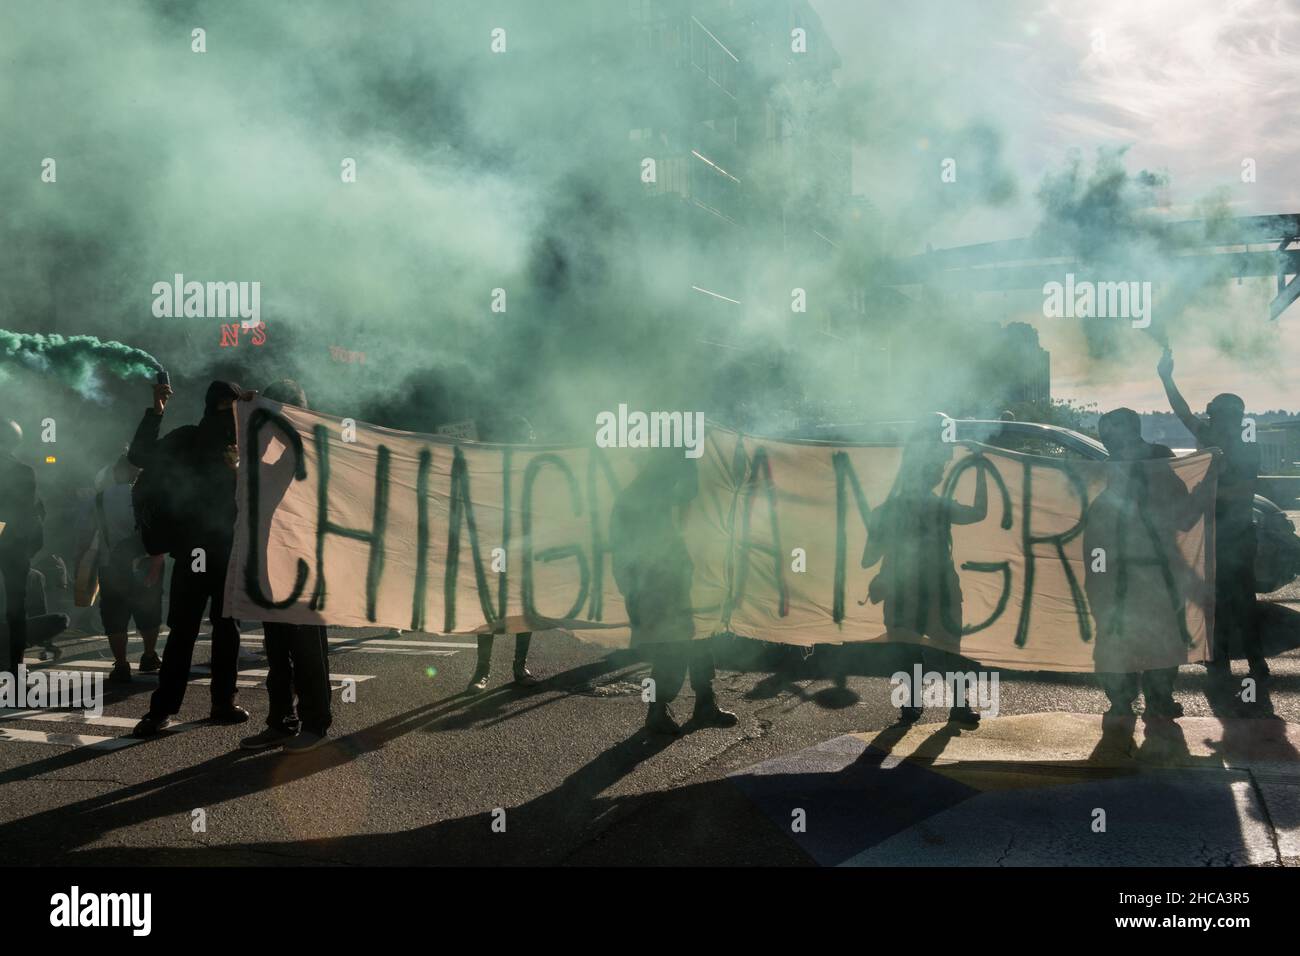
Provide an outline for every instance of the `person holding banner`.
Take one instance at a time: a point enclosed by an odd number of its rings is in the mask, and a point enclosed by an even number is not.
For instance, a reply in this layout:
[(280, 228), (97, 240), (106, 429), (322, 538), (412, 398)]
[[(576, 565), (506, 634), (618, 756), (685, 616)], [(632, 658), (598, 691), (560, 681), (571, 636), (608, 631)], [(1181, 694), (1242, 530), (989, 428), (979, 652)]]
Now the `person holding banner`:
[(699, 726), (733, 727), (738, 721), (736, 714), (720, 709), (713, 689), (714, 661), (709, 639), (696, 641), (691, 588), (694, 567), (681, 531), (681, 513), (698, 494), (698, 465), (695, 459), (685, 458), (679, 449), (658, 449), (637, 477), (618, 494), (610, 519), (610, 543), (614, 579), (625, 600), (631, 626), (631, 646), (649, 646), (652, 662), (650, 697), (645, 728), (652, 733), (675, 735), (682, 731), (669, 709), (689, 673), (696, 700), (691, 724)]
[[(267, 659), (268, 714), (264, 731), (241, 740), (240, 749), (259, 750), (282, 745), (286, 754), (306, 753), (325, 744), (331, 722), (331, 686), (329, 682), (327, 628), (322, 624), (296, 624), (267, 621), (264, 625), (264, 648)], [(291, 478), (292, 468), (289, 456), (283, 456), (273, 465), (262, 464), (260, 472), (265, 500), (273, 507), (280, 499)], [(261, 393), (266, 398), (286, 405), (309, 408), (304, 389), (293, 379), (283, 379), (267, 385)], [(297, 710), (294, 701), (295, 690), (297, 695)]]
[[(479, 634), (477, 641), (477, 664), (467, 689), (468, 693), (480, 693), (486, 690), (489, 684), (491, 669), (491, 660), (495, 634)], [(524, 416), (516, 415), (507, 419), (503, 427), (498, 430), (490, 426), (489, 437), (491, 441), (512, 444), (528, 444), (537, 440), (532, 425)], [(540, 682), (527, 668), (527, 656), (531, 645), (532, 631), (516, 633), (512, 673), (515, 687), (532, 687)]]
[(1260, 451), (1244, 420), (1245, 402), (1237, 395), (1222, 392), (1209, 402), (1205, 420), (1195, 415), (1173, 381), (1174, 362), (1171, 350), (1165, 349), (1157, 368), (1172, 410), (1195, 438), (1198, 449), (1217, 448), (1222, 451), (1215, 509), (1215, 611), (1213, 644), (1207, 695), (1215, 711), (1226, 714), (1255, 708), (1244, 706), (1233, 688), (1231, 665), (1234, 650), (1246, 657), (1262, 700), (1270, 670), (1260, 645), (1255, 602), (1255, 563), (1257, 544), (1253, 513), (1254, 491), (1260, 465)]
[[(868, 585), (868, 599), (874, 604), (883, 603), (886, 628), (893, 636), (918, 645), (913, 659), (923, 667), (967, 672), (974, 663), (959, 655), (962, 632), (962, 593), (952, 552), (952, 526), (979, 523), (987, 515), (987, 481), (984, 469), (977, 466), (974, 503), (964, 505), (947, 496), (938, 494), (954, 445), (941, 439), (943, 416), (935, 416), (934, 421), (922, 424), (905, 444), (897, 477), (886, 500), (871, 511), (861, 567), (868, 568), (880, 563), (880, 570)], [(953, 701), (948, 721), (967, 730), (978, 728), (980, 717), (966, 698)], [(911, 687), (910, 703), (900, 708), (900, 724), (914, 723), (921, 718), (920, 687)]]
[(1098, 425), (1099, 435), (1114, 463), (1108, 484), (1087, 509), (1083, 547), (1087, 562), (1086, 590), (1096, 626), (1094, 658), (1098, 679), (1110, 702), (1106, 717), (1132, 718), (1139, 691), (1144, 695), (1146, 719), (1175, 719), (1183, 716), (1183, 707), (1172, 696), (1179, 662), (1185, 660), (1191, 639), (1186, 620), (1186, 603), (1194, 594), (1194, 575), (1178, 549), (1176, 533), (1187, 531), (1204, 516), (1208, 506), (1205, 481), (1191, 492), (1169, 466), (1155, 463), (1174, 457), (1166, 446), (1147, 443), (1140, 436), (1140, 418), (1132, 409), (1120, 408), (1101, 415)]

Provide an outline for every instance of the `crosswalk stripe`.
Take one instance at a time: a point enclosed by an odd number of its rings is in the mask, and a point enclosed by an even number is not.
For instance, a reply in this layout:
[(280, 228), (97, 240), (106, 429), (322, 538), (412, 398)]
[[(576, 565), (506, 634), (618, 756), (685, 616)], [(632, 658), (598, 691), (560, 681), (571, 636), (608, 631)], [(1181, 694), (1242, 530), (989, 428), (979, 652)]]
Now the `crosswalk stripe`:
[[(33, 659), (24, 659), (24, 663), (29, 671), (39, 668), (66, 670), (85, 668), (96, 670), (109, 670), (116, 665), (112, 662), (92, 660), (60, 661), (57, 665), (49, 661), (44, 662)], [(188, 683), (202, 686), (211, 685), (211, 679), (203, 675), (211, 672), (201, 665), (192, 670)], [(132, 681), (157, 681), (160, 672), (141, 672), (132, 670)], [(265, 686), (264, 681), (243, 679), (236, 679), (236, 686), (240, 688), (260, 688)]]
[[(390, 653), (402, 656), (418, 656), (422, 654), (441, 657), (452, 656), (458, 651), (477, 648), (477, 643), (396, 639), (379, 637), (371, 638), (336, 637), (328, 637), (329, 644), (338, 652)], [(77, 641), (60, 644), (60, 649), (65, 657), (83, 650), (87, 650), (108, 640), (102, 635), (94, 635)], [(241, 649), (241, 657), (259, 654), (245, 644)], [(211, 638), (201, 637), (195, 641), (196, 646), (211, 646)], [(131, 637), (128, 645), (132, 647), (143, 645), (139, 637)], [(165, 648), (167, 641), (166, 636), (159, 638), (158, 649), (161, 653)], [(242, 637), (262, 637), (260, 633), (243, 632)], [(51, 665), (53, 661), (32, 660), (33, 664)]]
[(384, 648), (364, 646), (359, 646), (348, 650), (359, 653), (382, 654), (390, 654), (402, 656), (431, 656), (448, 657), (455, 656), (456, 651), (448, 650), (419, 650), (403, 648)]
[(84, 715), (79, 711), (61, 711), (34, 709), (19, 710), (8, 708), (0, 708), (0, 720), (9, 719), (37, 720), (45, 722), (62, 722), (83, 723), (93, 726), (101, 726), (125, 728), (134, 728), (139, 719), (119, 717)]
[[(374, 679), (374, 675), (346, 674), (339, 674), (331, 673), (328, 678), (332, 681), (339, 681), (350, 680), (358, 683)], [(254, 677), (261, 677), (266, 678), (269, 674), (269, 670), (265, 669), (240, 669), (239, 674)]]
[(139, 741), (129, 737), (109, 737), (90, 735), (50, 732), (0, 726), (0, 741), (9, 740), (63, 746), (73, 748), (87, 748), (99, 750), (115, 750)]
[[(73, 749), (86, 749), (98, 751), (115, 751), (141, 743), (146, 740), (127, 735), (114, 737), (96, 735), (33, 730), (21, 727), (11, 727), (0, 725), (0, 741), (7, 740), (67, 747)], [(0, 720), (16, 719), (43, 722), (85, 723), (94, 726), (134, 727), (138, 721), (127, 718), (100, 717), (79, 718), (75, 712), (6, 711), (0, 714)], [(182, 722), (173, 724), (161, 732), (164, 736), (189, 730), (199, 725), (199, 722)]]
[(474, 643), (431, 641), (407, 640), (383, 638), (375, 638), (357, 639), (337, 637), (331, 637), (327, 640), (332, 644), (346, 644), (361, 647), (373, 647), (381, 649), (385, 647), (402, 648), (475, 649), (478, 645)]
[[(25, 659), (24, 663), (31, 667), (36, 666), (66, 668), (70, 669), (85, 668), (100, 670), (111, 670), (115, 665), (114, 661), (88, 660), (64, 661), (55, 666), (51, 663)], [(196, 665), (191, 668), (190, 683), (199, 684), (211, 683), (210, 679), (198, 675), (206, 675), (211, 673), (209, 665)], [(358, 683), (374, 679), (374, 675), (348, 674), (332, 674), (328, 675), (331, 681), (351, 680)], [(238, 674), (244, 677), (257, 678), (265, 678), (270, 674), (268, 669), (239, 669)], [(157, 671), (144, 674), (133, 672), (133, 676), (157, 678)], [(238, 686), (262, 686), (254, 681), (237, 682)]]
[[(473, 642), (462, 642), (382, 637), (378, 636), (361, 638), (357, 637), (330, 636), (326, 639), (331, 644), (364, 645), (419, 648), (475, 649), (478, 645)], [(85, 644), (107, 641), (106, 635), (89, 635), (76, 640), (58, 644), (61, 650), (65, 650)], [(196, 640), (196, 644), (210, 644), (210, 632), (203, 632)], [(241, 631), (241, 638), (254, 637), (265, 637), (261, 632)], [(128, 638), (128, 645), (138, 645), (143, 643), (139, 637), (133, 635)], [(166, 645), (167, 635), (162, 634), (159, 638), (159, 646)]]

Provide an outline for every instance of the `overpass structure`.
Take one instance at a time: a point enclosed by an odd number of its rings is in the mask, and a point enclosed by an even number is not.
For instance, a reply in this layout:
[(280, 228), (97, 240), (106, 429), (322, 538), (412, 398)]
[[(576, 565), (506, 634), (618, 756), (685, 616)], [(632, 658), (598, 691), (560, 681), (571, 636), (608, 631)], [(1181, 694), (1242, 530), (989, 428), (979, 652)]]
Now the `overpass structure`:
[[(1218, 279), (1237, 278), (1274, 278), (1277, 291), (1269, 306), (1269, 320), (1275, 320), (1300, 294), (1300, 214), (1278, 214), (1215, 220), (1176, 221), (1150, 230), (1144, 237), (1166, 250), (1154, 260), (1161, 264), (1149, 278), (1158, 282), (1186, 283), (1189, 276), (1204, 275)], [(1114, 280), (1114, 265), (1102, 268), (1083, 259), (1065, 243), (1037, 237), (975, 244), (927, 252), (898, 262), (887, 284), (892, 286), (928, 284), (956, 291), (978, 292), (1041, 289), (1047, 282), (1060, 281), (1064, 273), (1073, 272), (1078, 279)]]

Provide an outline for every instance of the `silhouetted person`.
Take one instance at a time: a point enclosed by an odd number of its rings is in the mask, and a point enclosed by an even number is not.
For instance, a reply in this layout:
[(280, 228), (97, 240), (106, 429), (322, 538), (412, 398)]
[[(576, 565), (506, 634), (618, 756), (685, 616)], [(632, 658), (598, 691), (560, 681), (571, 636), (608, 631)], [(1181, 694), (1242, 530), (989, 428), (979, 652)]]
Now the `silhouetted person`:
[[(489, 684), (491, 669), (491, 659), (495, 634), (479, 634), (477, 641), (477, 662), (475, 671), (469, 682), (468, 691), (478, 693), (486, 690)], [(514, 685), (526, 687), (536, 685), (539, 681), (527, 668), (527, 656), (531, 645), (532, 631), (516, 633), (512, 673)], [(535, 433), (530, 422), (522, 416), (514, 416), (506, 421), (505, 426), (490, 436), (491, 441), (512, 444), (527, 444), (535, 441)]]
[[(1097, 676), (1110, 702), (1108, 717), (1132, 717), (1139, 690), (1145, 695), (1147, 717), (1173, 719), (1183, 716), (1183, 707), (1172, 697), (1179, 661), (1185, 660), (1189, 638), (1184, 609), (1195, 580), (1178, 549), (1176, 532), (1187, 531), (1202, 517), (1207, 503), (1201, 494), (1190, 492), (1172, 468), (1141, 463), (1172, 459), (1169, 448), (1142, 440), (1139, 415), (1129, 408), (1119, 408), (1099, 417), (1099, 435), (1113, 462), (1130, 463), (1113, 470), (1107, 486), (1087, 508), (1083, 548), (1087, 565), (1086, 589), (1096, 625), (1094, 658)], [(1098, 548), (1105, 565), (1097, 564)]]
[[(47, 600), (47, 613), (59, 614), (68, 619), (64, 629), (72, 623), (70, 613), (74, 605), (66, 563), (60, 555), (46, 551), (33, 564), (33, 569), (41, 573), (43, 579), (42, 596)], [(56, 661), (62, 656), (62, 652), (51, 636), (37, 642), (41, 648), (39, 655), (41, 660), (52, 659)], [(28, 611), (29, 616), (28, 637), (29, 645), (33, 642), (34, 633), (30, 620), (31, 611), (30, 597)]]
[[(26, 617), (25, 621), (27, 638), (34, 644), (52, 646), (53, 639), (69, 627), (69, 618), (67, 614), (49, 611), (47, 606), (44, 574), (31, 568), (28, 573), (25, 599)], [(10, 637), (10, 626), (7, 619), (8, 606), (3, 594), (0, 592), (0, 604), (4, 605), (6, 619), (0, 623), (0, 641), (8, 641)]]
[(43, 541), (40, 506), (36, 494), (35, 472), (31, 467), (18, 461), (15, 452), (23, 437), (21, 428), (15, 421), (0, 420), (0, 521), (4, 526), (0, 533), (0, 573), (6, 593), (7, 655), (5, 663), (15, 676), (27, 645), (27, 592), (31, 558), (41, 547)]
[(1256, 616), (1255, 564), (1257, 545), (1253, 514), (1254, 491), (1261, 461), (1257, 443), (1243, 441), (1244, 400), (1232, 393), (1220, 393), (1208, 404), (1206, 420), (1195, 416), (1173, 381), (1174, 360), (1167, 348), (1157, 367), (1172, 409), (1194, 437), (1199, 449), (1216, 448), (1222, 450), (1215, 506), (1215, 607), (1212, 658), (1208, 665), (1210, 680), (1208, 694), (1216, 710), (1223, 712), (1238, 709), (1231, 674), (1231, 661), (1235, 647), (1249, 660), (1250, 673), (1263, 693), (1269, 670), (1260, 646)]
[(162, 614), (162, 593), (161, 568), (165, 555), (149, 556), (136, 525), (132, 499), (132, 486), (140, 471), (123, 455), (111, 466), (106, 468), (97, 476), (95, 494), (86, 504), (79, 521), (80, 533), (77, 551), (84, 553), (97, 540), (96, 558), (99, 584), (99, 613), (116, 664), (107, 679), (113, 683), (131, 682), (131, 671), (127, 656), (128, 633), (133, 620), (144, 642), (144, 650), (139, 665), (142, 673), (157, 671), (162, 664), (156, 651)]
[(1006, 409), (999, 416), (1000, 426), (986, 439), (986, 443), (993, 446), (1010, 450), (1018, 450), (1023, 443), (1019, 441), (1017, 435), (1010, 430), (1009, 426), (1017, 422), (1017, 417), (1012, 410)]
[(619, 493), (611, 513), (610, 540), (613, 573), (628, 610), (632, 645), (650, 647), (654, 696), (649, 706), (645, 727), (652, 733), (677, 734), (681, 730), (669, 709), (688, 673), (696, 698), (692, 724), (730, 727), (738, 721), (735, 714), (719, 709), (713, 688), (714, 662), (709, 640), (696, 641), (690, 593), (694, 567), (681, 531), (681, 514), (698, 493), (698, 463), (683, 456), (681, 449), (657, 450), (638, 476)]
[[(235, 494), (239, 455), (233, 405), (242, 393), (237, 384), (214, 380), (206, 390), (204, 415), (198, 424), (180, 427), (159, 439), (165, 405), (172, 392), (170, 385), (154, 385), (154, 405), (146, 410), (130, 446), (128, 458), (137, 468), (149, 469), (161, 469), (167, 480), (166, 533), (173, 561), (168, 616), (169, 633), (159, 676), (159, 686), (151, 698), (149, 710), (133, 731), (135, 736), (150, 737), (168, 725), (180, 708), (187, 688), (194, 647), (206, 608), (211, 604), (211, 721), (232, 724), (247, 721), (250, 714), (236, 704), (239, 633), (235, 620), (223, 614), (223, 596), (237, 510)], [(202, 570), (196, 569), (195, 550), (202, 550)]]
[[(959, 656), (962, 625), (962, 592), (952, 553), (952, 526), (979, 523), (987, 515), (987, 480), (982, 468), (976, 468), (975, 502), (968, 506), (938, 494), (954, 445), (942, 441), (938, 419), (921, 425), (905, 444), (899, 471), (889, 496), (869, 514), (867, 539), (861, 563), (865, 569), (880, 563), (880, 571), (869, 584), (868, 597), (872, 604), (882, 603), (886, 629), (895, 637), (920, 643), (911, 657), (926, 669), (968, 671), (974, 662)], [(979, 725), (979, 717), (966, 700), (955, 700), (949, 714), (949, 721), (972, 730)], [(900, 721), (909, 724), (919, 719), (923, 709), (914, 698), (911, 704), (901, 708)]]
[[(285, 752), (292, 754), (309, 752), (324, 744), (332, 720), (328, 660), (328, 632), (324, 625), (264, 621), (264, 647), (268, 664), (267, 685), (269, 704), (266, 729), (239, 742), (242, 749), (257, 750), (282, 745)], [(272, 465), (261, 462), (258, 473), (263, 506), (273, 512), (293, 479), (293, 462), (291, 456), (283, 455)], [(261, 392), (265, 398), (287, 405), (309, 408), (304, 390), (295, 380), (285, 379), (271, 383)], [(257, 450), (260, 460), (272, 438), (272, 430), (268, 429), (261, 434), (262, 447)], [(297, 694), (297, 709), (294, 702), (295, 690)]]

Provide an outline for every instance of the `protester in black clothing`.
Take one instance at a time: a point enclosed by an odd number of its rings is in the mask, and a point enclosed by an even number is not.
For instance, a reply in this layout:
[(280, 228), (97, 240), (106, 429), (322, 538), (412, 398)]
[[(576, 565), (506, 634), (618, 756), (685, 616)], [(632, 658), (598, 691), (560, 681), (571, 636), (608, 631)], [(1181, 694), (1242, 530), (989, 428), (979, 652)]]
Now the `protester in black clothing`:
[[(322, 746), (331, 722), (331, 687), (329, 682), (327, 628), (323, 625), (264, 622), (264, 647), (268, 664), (267, 684), (269, 707), (265, 730), (240, 741), (241, 749), (258, 750), (280, 745), (288, 753), (303, 753)], [(274, 465), (261, 463), (259, 471), (262, 499), (271, 510), (278, 503), (292, 478), (293, 464), (289, 456), (282, 456)], [(296, 381), (285, 379), (267, 385), (262, 394), (265, 398), (287, 405), (309, 408), (305, 392)], [(263, 435), (263, 442), (269, 444), (271, 436), (269, 428)], [(266, 448), (259, 448), (259, 459)], [(294, 701), (295, 690), (297, 694), (297, 710)]]
[(0, 574), (6, 593), (7, 654), (4, 659), (11, 673), (16, 674), (27, 645), (27, 591), (31, 557), (40, 549), (42, 543), (41, 510), (36, 495), (35, 472), (31, 467), (20, 463), (13, 453), (22, 439), (22, 430), (15, 421), (0, 421), (0, 525)]
[(158, 670), (162, 663), (156, 649), (162, 615), (162, 566), (165, 562), (165, 555), (148, 556), (137, 526), (132, 503), (132, 486), (139, 472), (123, 455), (111, 466), (107, 467), (97, 476), (94, 496), (86, 501), (80, 520), (78, 552), (84, 555), (94, 549), (99, 587), (99, 613), (115, 664), (107, 680), (112, 683), (130, 683), (131, 669), (127, 658), (128, 634), (132, 621), (143, 639), (144, 647), (139, 670), (146, 673)]
[(159, 436), (165, 405), (173, 391), (169, 385), (154, 385), (154, 407), (146, 410), (128, 451), (129, 462), (146, 471), (160, 468), (167, 479), (167, 501), (162, 509), (165, 535), (174, 561), (168, 615), (169, 633), (156, 690), (151, 699), (149, 711), (134, 729), (134, 736), (152, 736), (167, 725), (180, 708), (188, 682), (193, 652), (205, 608), (211, 603), (212, 644), (211, 665), (211, 720), (222, 723), (246, 722), (249, 713), (235, 703), (239, 634), (236, 622), (222, 613), (226, 571), (232, 545), (236, 510), (235, 489), (239, 459), (233, 404), (243, 393), (236, 383), (213, 381), (206, 392), (204, 415), (197, 425), (179, 427), (160, 440)]
[[(59, 614), (67, 618), (68, 623), (64, 629), (72, 624), (71, 611), (75, 606), (66, 564), (60, 555), (46, 551), (33, 564), (33, 569), (39, 571), (44, 579), (42, 593), (48, 602), (47, 611), (52, 614)], [(61, 649), (53, 643), (53, 635), (42, 641), (37, 642), (40, 646), (39, 656), (41, 660), (59, 660), (62, 655)], [(33, 638), (33, 629), (29, 621), (28, 634), (29, 643)], [(0, 586), (0, 594), (4, 590)]]
[(1260, 645), (1256, 612), (1255, 564), (1257, 544), (1253, 513), (1254, 492), (1260, 464), (1259, 445), (1243, 440), (1245, 406), (1240, 396), (1221, 392), (1209, 403), (1205, 420), (1194, 415), (1172, 379), (1174, 363), (1171, 351), (1166, 349), (1157, 367), (1172, 409), (1195, 438), (1198, 448), (1217, 448), (1222, 451), (1215, 505), (1215, 608), (1212, 659), (1208, 664), (1210, 679), (1207, 694), (1213, 707), (1220, 713), (1253, 712), (1254, 708), (1242, 706), (1233, 687), (1230, 665), (1235, 651), (1248, 659), (1251, 677), (1255, 679), (1262, 699), (1269, 670)]
[[(467, 689), (471, 693), (478, 693), (486, 690), (490, 681), (491, 661), (495, 633), (479, 634), (477, 641), (477, 664)], [(531, 645), (532, 631), (516, 633), (512, 672), (514, 685), (525, 687), (535, 686), (539, 681), (527, 668), (527, 656)], [(525, 444), (535, 441), (535, 434), (530, 422), (522, 416), (515, 416), (507, 420), (503, 428), (490, 430), (488, 437), (490, 441), (512, 444)]]
[[(1183, 707), (1172, 697), (1180, 659), (1185, 661), (1189, 639), (1184, 612), (1195, 588), (1194, 576), (1178, 550), (1176, 534), (1189, 530), (1206, 513), (1208, 485), (1204, 483), (1191, 491), (1170, 467), (1135, 464), (1113, 470), (1106, 487), (1087, 508), (1083, 549), (1086, 556), (1101, 554), (1105, 564), (1087, 563), (1086, 589), (1096, 626), (1094, 657), (1098, 678), (1110, 702), (1107, 717), (1132, 717), (1139, 691), (1145, 696), (1145, 718), (1173, 719), (1183, 716)], [(1137, 463), (1171, 459), (1174, 455), (1167, 447), (1142, 440), (1139, 415), (1129, 408), (1118, 408), (1099, 417), (1098, 432), (1114, 463)]]
[[(70, 621), (66, 613), (49, 612), (46, 599), (45, 576), (34, 568), (28, 571), (25, 605), (27, 617), (25, 622), (27, 638), (34, 645), (38, 644), (50, 647), (54, 638), (68, 628)], [(10, 626), (6, 620), (0, 620), (0, 642), (6, 642), (10, 636)], [(3, 589), (0, 589), (0, 605), (4, 606), (6, 619), (8, 609)]]
[[(969, 673), (977, 664), (959, 654), (962, 636), (962, 593), (952, 551), (952, 526), (980, 523), (987, 516), (987, 479), (983, 469), (977, 469), (973, 504), (965, 505), (939, 494), (954, 445), (942, 440), (942, 415), (920, 423), (905, 444), (898, 474), (887, 498), (869, 514), (867, 539), (860, 565), (868, 569), (880, 563), (880, 570), (869, 583), (867, 601), (882, 604), (887, 631), (896, 639), (913, 645), (909, 658), (927, 670)], [(969, 686), (963, 699), (954, 699), (948, 722), (963, 729), (977, 729), (981, 717), (969, 704)], [(918, 722), (923, 712), (918, 688), (913, 687), (900, 711), (900, 724)]]
[(713, 688), (714, 662), (710, 639), (695, 640), (694, 616), (691, 601), (691, 586), (694, 568), (681, 529), (681, 515), (698, 493), (698, 462), (683, 457), (680, 449), (666, 449), (656, 452), (638, 476), (619, 493), (611, 515), (610, 540), (613, 573), (628, 610), (632, 646), (649, 646), (652, 659), (653, 694), (647, 714), (646, 729), (653, 733), (675, 735), (681, 731), (668, 707), (680, 690), (689, 669), (691, 685), (696, 696), (692, 725), (725, 727), (737, 724), (737, 715), (719, 708)]

